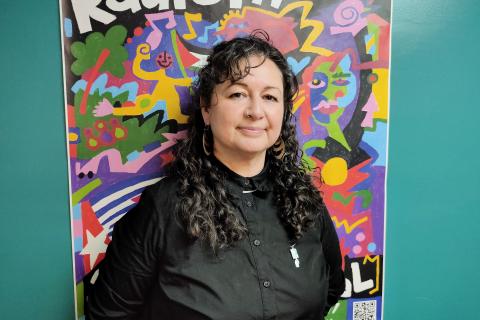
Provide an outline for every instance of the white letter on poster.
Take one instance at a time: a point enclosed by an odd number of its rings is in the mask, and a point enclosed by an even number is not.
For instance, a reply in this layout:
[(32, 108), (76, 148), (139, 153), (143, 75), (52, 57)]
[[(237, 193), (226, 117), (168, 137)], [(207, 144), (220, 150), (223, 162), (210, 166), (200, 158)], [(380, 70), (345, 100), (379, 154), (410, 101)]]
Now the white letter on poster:
[[(271, 0), (271, 1), (270, 5), (275, 8), (278, 9), (280, 6), (282, 2), (282, 0)], [(260, 6), (261, 5), (263, 0), (252, 0), (252, 3)]]
[(72, 5), (79, 29), (81, 33), (92, 31), (92, 27), (90, 22), (90, 18), (103, 23), (104, 24), (108, 24), (115, 20), (116, 16), (112, 14), (97, 7), (101, 0), (72, 0)]
[(221, 0), (192, 0), (196, 3), (200, 5), (201, 5), (205, 6), (212, 5), (219, 2)]
[(354, 292), (358, 293), (369, 289), (374, 287), (374, 283), (372, 279), (367, 280), (362, 282), (360, 272), (359, 263), (355, 262), (354, 261), (351, 265), (352, 271), (353, 284), (353, 288)]
[(186, 7), (185, 0), (174, 0), (174, 5), (175, 9), (186, 9)]
[(352, 295), (352, 285), (350, 280), (346, 278), (345, 279), (345, 290), (343, 294), (340, 296), (343, 298), (350, 298)]
[(158, 5), (158, 11), (170, 9), (169, 8), (169, 1), (161, 0), (142, 0), (142, 4), (147, 8), (151, 9), (157, 5)]
[(114, 11), (120, 12), (125, 11), (129, 9), (134, 13), (142, 9), (140, 5), (139, 0), (124, 0), (120, 2), (116, 0), (107, 0), (106, 3), (107, 7)]
[(239, 9), (242, 7), (242, 0), (230, 0), (230, 8)]

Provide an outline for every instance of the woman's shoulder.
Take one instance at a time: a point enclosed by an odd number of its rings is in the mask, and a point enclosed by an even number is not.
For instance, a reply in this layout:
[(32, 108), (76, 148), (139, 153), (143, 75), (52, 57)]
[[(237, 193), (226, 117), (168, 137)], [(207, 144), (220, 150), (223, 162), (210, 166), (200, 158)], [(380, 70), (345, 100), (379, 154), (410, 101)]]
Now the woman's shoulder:
[(159, 180), (145, 188), (142, 194), (142, 197), (147, 198), (147, 197), (152, 201), (153, 201), (157, 208), (164, 208), (170, 204), (175, 204), (177, 198), (177, 193), (179, 186), (179, 182), (178, 178), (172, 175), (168, 175), (159, 178)]
[(171, 191), (176, 191), (178, 187), (179, 183), (178, 177), (177, 177), (173, 175), (166, 175), (158, 178), (158, 180), (153, 183), (145, 188), (145, 191), (153, 193), (161, 193)]

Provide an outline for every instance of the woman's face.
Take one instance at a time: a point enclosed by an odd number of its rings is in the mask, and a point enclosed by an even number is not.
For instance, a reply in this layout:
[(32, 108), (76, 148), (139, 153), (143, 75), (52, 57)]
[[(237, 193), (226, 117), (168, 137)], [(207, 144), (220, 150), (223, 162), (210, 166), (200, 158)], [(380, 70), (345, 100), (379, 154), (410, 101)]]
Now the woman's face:
[(213, 93), (210, 106), (202, 108), (202, 113), (205, 124), (211, 126), (214, 142), (214, 154), (220, 159), (238, 159), (238, 157), (249, 158), (261, 157), (265, 158), (266, 150), (272, 146), (280, 135), (284, 110), (283, 78), (280, 70), (271, 60), (267, 59), (262, 63), (263, 58), (256, 56), (251, 56), (248, 61), (251, 68), (249, 74), (236, 82), (226, 81), (215, 86)]

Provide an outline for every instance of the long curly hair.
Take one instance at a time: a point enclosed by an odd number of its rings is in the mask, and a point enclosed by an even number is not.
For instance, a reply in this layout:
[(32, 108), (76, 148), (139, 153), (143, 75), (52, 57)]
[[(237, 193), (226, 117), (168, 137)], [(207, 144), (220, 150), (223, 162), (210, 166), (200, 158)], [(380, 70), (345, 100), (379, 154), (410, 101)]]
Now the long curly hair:
[[(314, 186), (301, 158), (302, 154), (296, 136), (296, 128), (293, 122), (292, 106), (294, 98), (298, 91), (298, 82), (281, 52), (271, 45), (266, 32), (256, 32), (249, 36), (225, 41), (215, 46), (204, 67), (199, 71), (197, 79), (193, 86), (195, 93), (188, 137), (178, 144), (172, 170), (179, 179), (177, 211), (185, 225), (187, 234), (193, 238), (203, 240), (214, 249), (228, 247), (245, 237), (248, 231), (247, 227), (235, 213), (236, 209), (231, 205), (231, 196), (225, 188), (225, 173), (217, 168), (203, 150), (202, 141), (205, 126), (201, 113), (201, 107), (209, 107), (215, 86), (225, 81), (237, 81), (248, 75), (250, 68), (257, 67), (248, 65), (248, 58), (254, 55), (274, 62), (282, 73), (284, 89), (284, 116), (280, 135), (285, 145), (285, 154), (282, 160), (276, 158), (271, 149), (267, 150), (268, 176), (272, 181), (275, 202), (279, 217), (289, 234), (292, 241), (301, 238), (304, 232), (313, 225), (317, 216), (326, 208), (318, 191)], [(209, 144), (213, 144), (212, 131), (207, 131)]]

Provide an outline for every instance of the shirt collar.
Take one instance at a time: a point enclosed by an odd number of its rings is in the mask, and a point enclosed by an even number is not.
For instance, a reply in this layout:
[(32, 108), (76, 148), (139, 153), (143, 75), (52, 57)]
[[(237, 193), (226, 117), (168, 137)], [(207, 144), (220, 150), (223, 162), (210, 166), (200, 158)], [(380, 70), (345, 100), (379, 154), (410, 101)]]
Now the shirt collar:
[(239, 190), (244, 191), (250, 191), (252, 190), (264, 192), (272, 191), (273, 187), (271, 182), (269, 178), (268, 167), (268, 160), (266, 163), (261, 172), (256, 175), (252, 177), (244, 177), (236, 173), (230, 169), (213, 155), (210, 157), (213, 165), (218, 168), (221, 172), (225, 173), (227, 186), (231, 191), (238, 192)]

